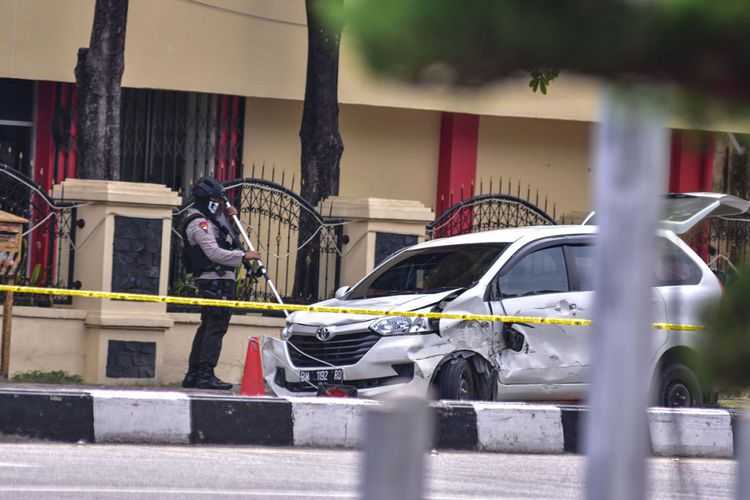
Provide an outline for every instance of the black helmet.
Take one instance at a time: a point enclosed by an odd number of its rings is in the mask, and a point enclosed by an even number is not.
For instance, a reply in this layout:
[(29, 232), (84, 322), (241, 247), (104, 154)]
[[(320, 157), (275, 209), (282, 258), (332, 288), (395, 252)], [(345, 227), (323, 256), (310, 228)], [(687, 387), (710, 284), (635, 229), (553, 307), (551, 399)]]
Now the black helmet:
[(205, 176), (196, 181), (192, 189), (192, 196), (197, 199), (206, 198), (223, 198), (225, 194), (223, 185), (211, 176)]

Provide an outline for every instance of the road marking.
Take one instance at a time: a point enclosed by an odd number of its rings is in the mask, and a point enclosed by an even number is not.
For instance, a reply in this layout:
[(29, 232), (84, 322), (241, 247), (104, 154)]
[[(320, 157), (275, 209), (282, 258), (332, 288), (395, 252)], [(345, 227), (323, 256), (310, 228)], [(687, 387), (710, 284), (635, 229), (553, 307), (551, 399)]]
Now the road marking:
[(32, 468), (41, 467), (37, 465), (27, 464), (14, 463), (4, 462), (0, 462), (0, 467), (9, 468)]
[[(132, 494), (141, 495), (145, 494), (164, 495), (202, 495), (225, 496), (245, 496), (265, 498), (273, 497), (306, 498), (360, 498), (359, 492), (317, 492), (306, 490), (285, 490), (241, 489), (233, 490), (219, 489), (215, 490), (198, 488), (134, 488), (130, 487), (122, 488), (109, 487), (47, 486), (0, 486), (0, 493), (54, 493), (77, 494)], [(462, 495), (458, 496), (439, 494), (425, 496), (429, 500), (493, 500), (497, 497), (470, 496)], [(503, 497), (509, 500), (525, 500), (529, 497)]]

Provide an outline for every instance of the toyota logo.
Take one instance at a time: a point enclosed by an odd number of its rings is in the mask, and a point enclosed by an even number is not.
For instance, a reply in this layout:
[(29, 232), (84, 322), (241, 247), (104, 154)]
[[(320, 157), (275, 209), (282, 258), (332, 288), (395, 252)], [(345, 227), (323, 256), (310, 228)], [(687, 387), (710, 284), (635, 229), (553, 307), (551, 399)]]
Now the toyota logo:
[(325, 327), (321, 327), (317, 329), (316, 334), (316, 338), (319, 340), (324, 342), (330, 340), (333, 336), (333, 332), (327, 328)]

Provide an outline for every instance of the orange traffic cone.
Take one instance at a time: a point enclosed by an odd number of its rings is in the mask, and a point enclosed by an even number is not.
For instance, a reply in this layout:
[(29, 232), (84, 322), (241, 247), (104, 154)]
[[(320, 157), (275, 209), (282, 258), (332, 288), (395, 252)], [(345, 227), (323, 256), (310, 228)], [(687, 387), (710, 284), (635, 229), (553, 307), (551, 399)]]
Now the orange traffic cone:
[(248, 343), (243, 375), (240, 388), (240, 395), (247, 396), (263, 396), (265, 393), (259, 337), (250, 337)]

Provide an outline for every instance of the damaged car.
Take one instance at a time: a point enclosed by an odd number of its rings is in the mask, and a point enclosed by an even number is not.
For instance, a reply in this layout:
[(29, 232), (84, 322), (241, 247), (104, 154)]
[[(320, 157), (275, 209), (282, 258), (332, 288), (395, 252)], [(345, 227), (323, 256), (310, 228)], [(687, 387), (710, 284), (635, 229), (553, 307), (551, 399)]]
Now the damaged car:
[[(352, 287), (341, 287), (332, 299), (317, 304), (322, 306), (389, 311), (389, 316), (311, 312), (295, 312), (288, 317), (281, 339), (265, 338), (262, 351), (265, 381), (276, 395), (353, 395), (370, 398), (401, 389), (453, 400), (577, 401), (584, 399), (590, 372), (590, 327), (446, 319), (429, 319), (398, 315), (399, 311), (413, 311), (591, 319), (594, 296), (592, 279), (595, 214), (584, 225), (523, 227), (462, 235), (424, 242), (397, 252)], [(654, 322), (699, 324), (702, 305), (721, 296), (720, 282), (703, 261), (679, 236), (707, 217), (745, 218), (750, 204), (738, 198), (709, 192), (669, 196), (664, 226), (657, 235), (657, 271), (653, 288)], [(704, 405), (711, 397), (711, 387), (701, 379), (693, 349), (700, 332), (654, 330), (650, 363), (655, 404), (674, 407)]]

